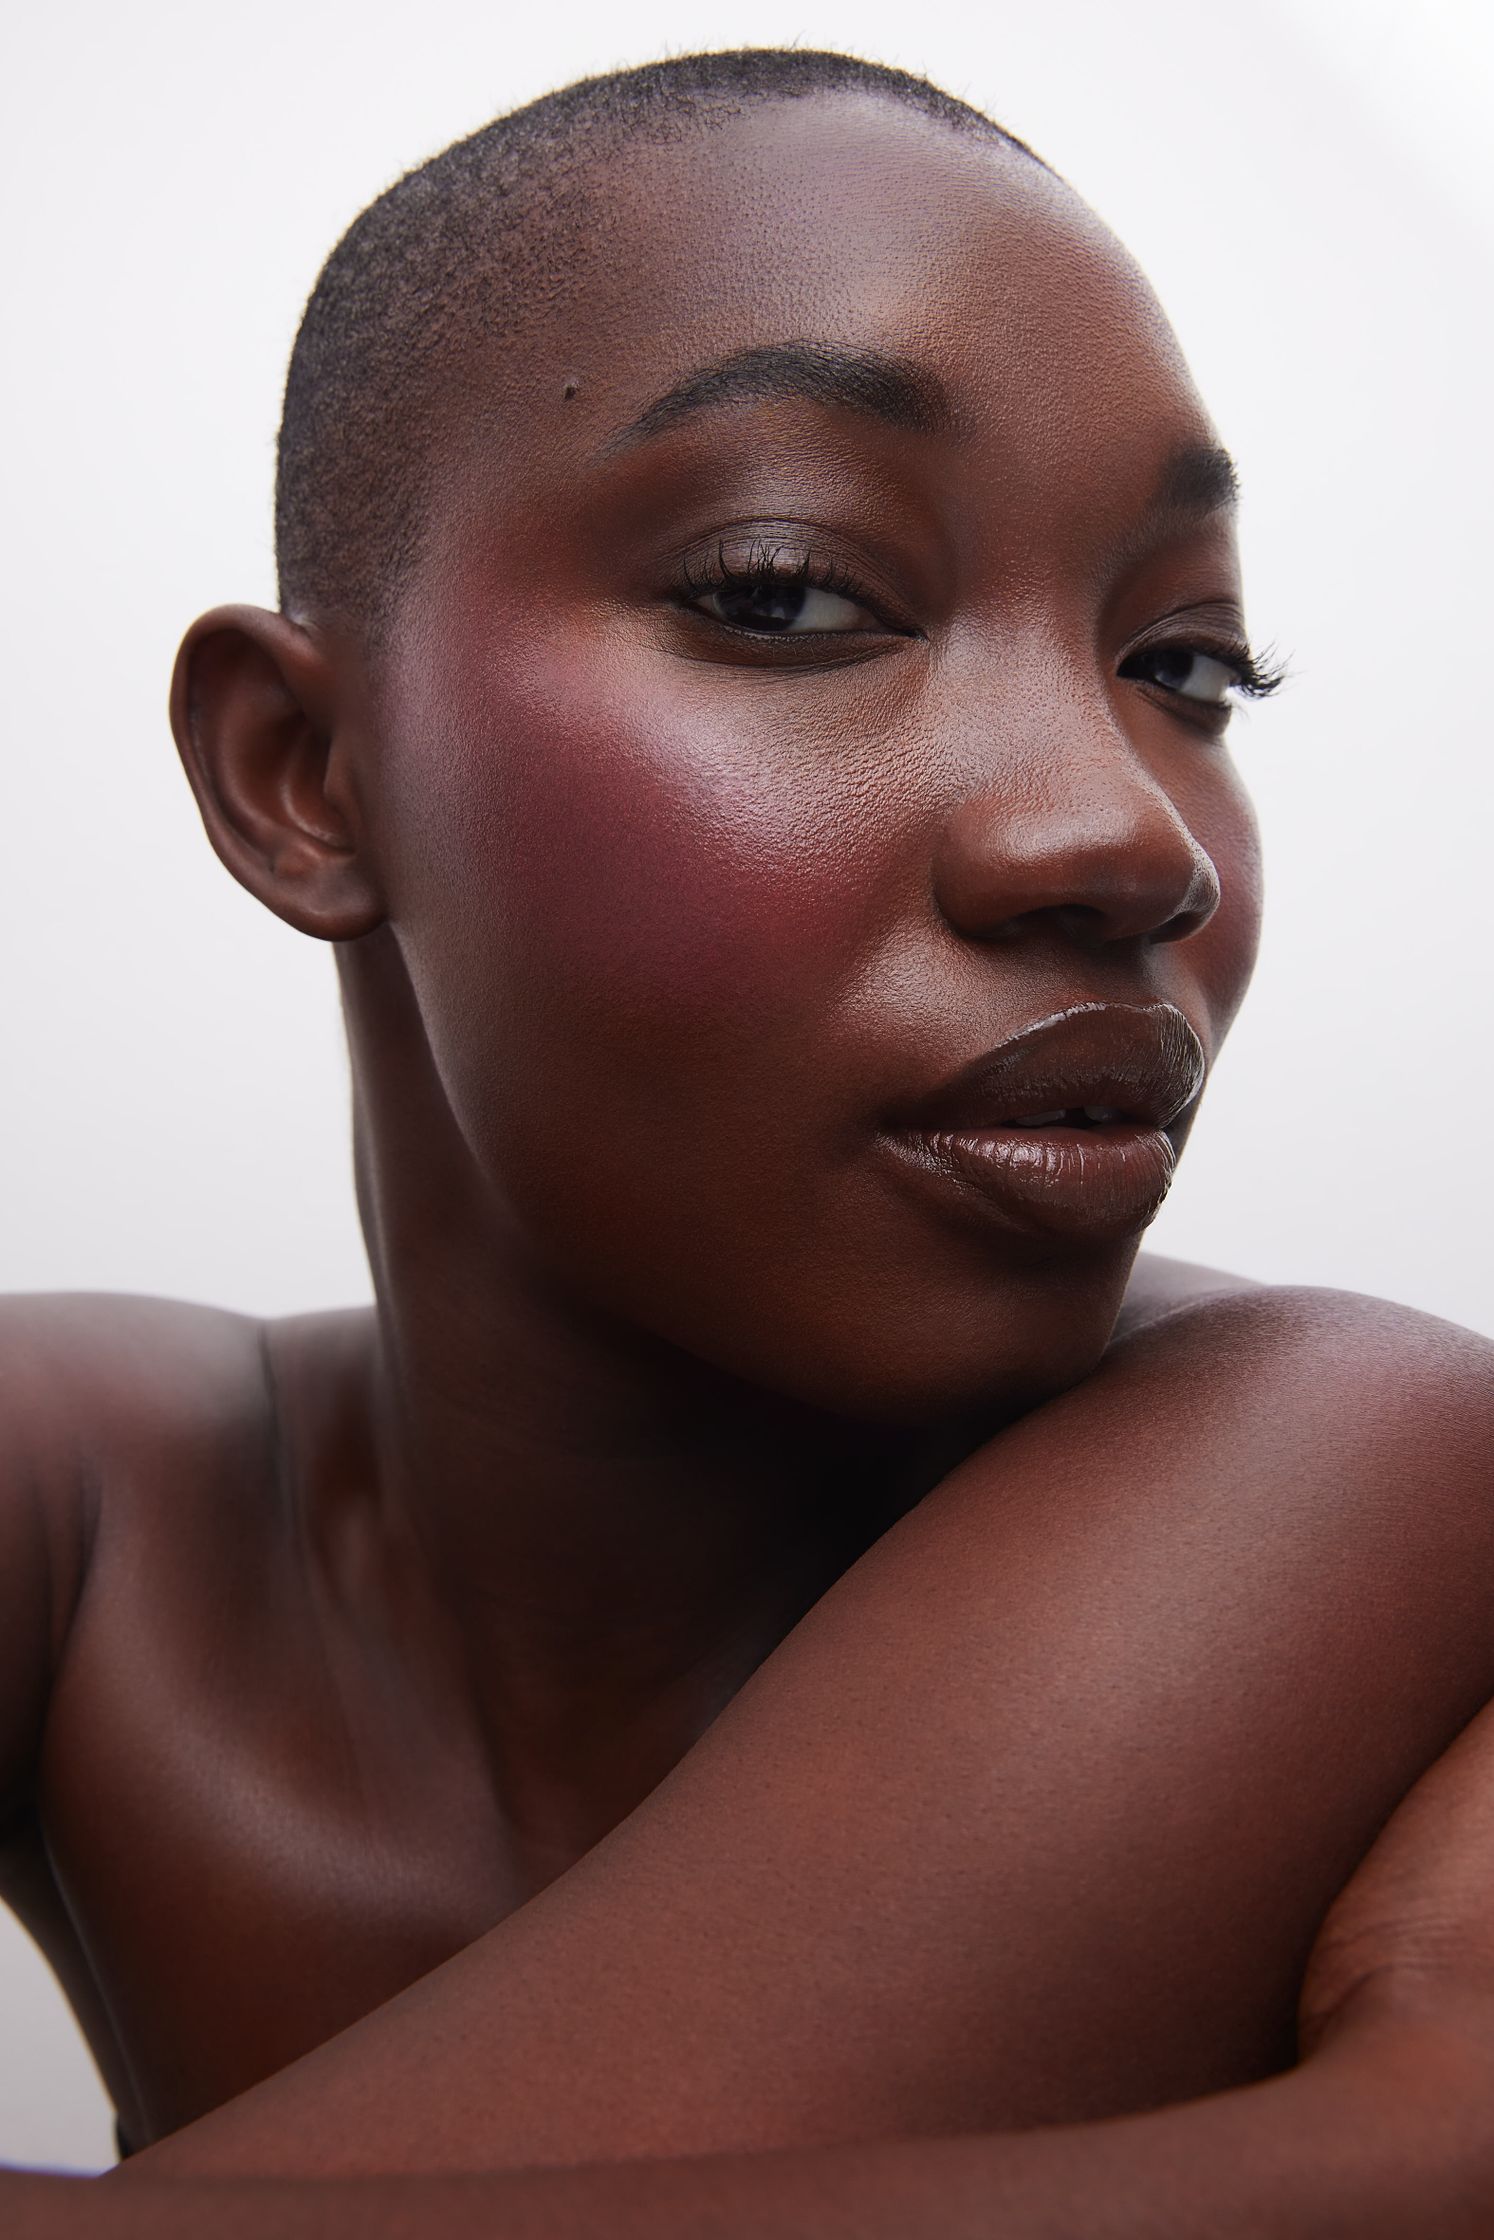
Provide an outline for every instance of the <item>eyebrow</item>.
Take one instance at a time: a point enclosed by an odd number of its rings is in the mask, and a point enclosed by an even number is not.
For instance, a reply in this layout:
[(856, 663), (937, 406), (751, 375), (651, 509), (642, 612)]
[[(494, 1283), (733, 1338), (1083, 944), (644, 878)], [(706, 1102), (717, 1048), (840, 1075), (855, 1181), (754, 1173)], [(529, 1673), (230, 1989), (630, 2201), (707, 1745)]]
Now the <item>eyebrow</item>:
[(1239, 477), (1232, 457), (1220, 444), (1192, 443), (1174, 450), (1165, 463), (1148, 510), (1155, 514), (1194, 518), (1233, 508), (1239, 499)]
[[(799, 399), (868, 415), (894, 427), (922, 434), (948, 433), (956, 421), (946, 389), (934, 373), (907, 356), (805, 340), (747, 348), (684, 375), (607, 442), (608, 455), (651, 440), (697, 414), (730, 402)], [(1196, 520), (1237, 505), (1240, 485), (1234, 460), (1219, 443), (1195, 442), (1181, 446), (1167, 458), (1147, 510), (1152, 515)]]
[(945, 390), (935, 375), (912, 360), (898, 355), (810, 341), (794, 341), (745, 349), (689, 373), (651, 403), (606, 445), (609, 454), (654, 438), (694, 415), (725, 403), (798, 399), (867, 415), (899, 429), (925, 434), (945, 433), (953, 418)]

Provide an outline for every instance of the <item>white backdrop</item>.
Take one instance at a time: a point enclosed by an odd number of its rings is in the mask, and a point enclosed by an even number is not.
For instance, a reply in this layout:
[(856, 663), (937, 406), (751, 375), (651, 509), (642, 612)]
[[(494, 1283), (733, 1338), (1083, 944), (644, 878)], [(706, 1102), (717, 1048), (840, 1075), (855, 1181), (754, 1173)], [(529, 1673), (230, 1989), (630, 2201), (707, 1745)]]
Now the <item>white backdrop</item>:
[[(1135, 250), (1161, 291), (1244, 477), (1246, 577), (1255, 634), (1292, 652), (1296, 681), (1275, 705), (1237, 717), (1237, 751), (1262, 811), (1269, 878), (1268, 930), (1258, 978), (1153, 1241), (1161, 1249), (1259, 1275), (1380, 1292), (1494, 1333), (1488, 969), (1494, 744), (1489, 686), (1491, 265), (1494, 261), (1494, 11), (1479, 1), (1280, 0), (1215, 8), (1190, 0), (921, 0), (757, 0), (739, 15), (672, 0), (520, 10), (462, 0), (262, 0), (252, 13), (179, 0), (55, 0), (17, 15), (3, 64), (7, 210), (3, 590), (8, 682), (0, 772), (0, 1040), (9, 1068), (0, 1110), (0, 1287), (159, 1291), (273, 1314), (367, 1295), (348, 1174), (345, 1078), (330, 959), (251, 904), (206, 850), (162, 717), (173, 646), (192, 613), (226, 596), (273, 602), (269, 496), (279, 387), (296, 317), (325, 251), (355, 212), (404, 168), (495, 113), (582, 73), (698, 46), (802, 42), (914, 67), (992, 111), (1070, 177)], [(110, 2152), (102, 2099), (72, 2027), (24, 1937), (0, 1928), (0, 2157), (98, 2167)]]

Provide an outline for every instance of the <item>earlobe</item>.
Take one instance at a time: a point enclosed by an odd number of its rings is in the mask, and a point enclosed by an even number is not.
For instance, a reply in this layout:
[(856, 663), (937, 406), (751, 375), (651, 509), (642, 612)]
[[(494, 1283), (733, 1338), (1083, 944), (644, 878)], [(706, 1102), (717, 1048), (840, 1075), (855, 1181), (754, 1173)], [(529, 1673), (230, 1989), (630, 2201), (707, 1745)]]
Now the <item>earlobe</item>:
[(337, 680), (332, 659), (304, 628), (280, 615), (249, 606), (224, 606), (203, 615), (189, 629), (178, 655), (171, 693), (171, 726), (210, 841), (236, 879), (283, 920), (318, 938), (337, 941), (357, 938), (383, 922), (382, 903), (360, 830), (345, 741), (339, 728)]

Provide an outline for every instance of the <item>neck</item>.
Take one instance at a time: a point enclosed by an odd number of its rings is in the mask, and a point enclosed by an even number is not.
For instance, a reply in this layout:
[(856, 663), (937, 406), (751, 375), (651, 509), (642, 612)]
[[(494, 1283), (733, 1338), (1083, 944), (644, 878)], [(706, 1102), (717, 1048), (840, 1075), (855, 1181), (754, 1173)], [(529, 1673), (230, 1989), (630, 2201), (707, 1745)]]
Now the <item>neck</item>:
[(342, 956), (355, 1081), (358, 1188), (377, 1296), (373, 1416), (381, 1511), (418, 1550), (443, 1630), (467, 1678), (489, 1753), (519, 1814), (543, 1821), (559, 1786), (608, 1826), (650, 1790), (813, 1602), (970, 1444), (841, 1420), (761, 1391), (563, 1292), (469, 1153), (442, 1094), (392, 939), (379, 934)]

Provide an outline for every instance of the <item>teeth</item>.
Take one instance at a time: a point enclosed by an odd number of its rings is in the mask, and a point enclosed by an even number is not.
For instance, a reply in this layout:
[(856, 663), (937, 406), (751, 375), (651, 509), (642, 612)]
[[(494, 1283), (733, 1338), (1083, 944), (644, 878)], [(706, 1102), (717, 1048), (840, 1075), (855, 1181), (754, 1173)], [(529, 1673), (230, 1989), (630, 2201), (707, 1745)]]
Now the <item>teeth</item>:
[(1058, 1125), (1074, 1126), (1083, 1123), (1102, 1125), (1121, 1120), (1126, 1116), (1118, 1109), (1096, 1106), (1087, 1106), (1080, 1108), (1063, 1108), (1012, 1120), (1003, 1124), (1012, 1127), (1033, 1129)]

